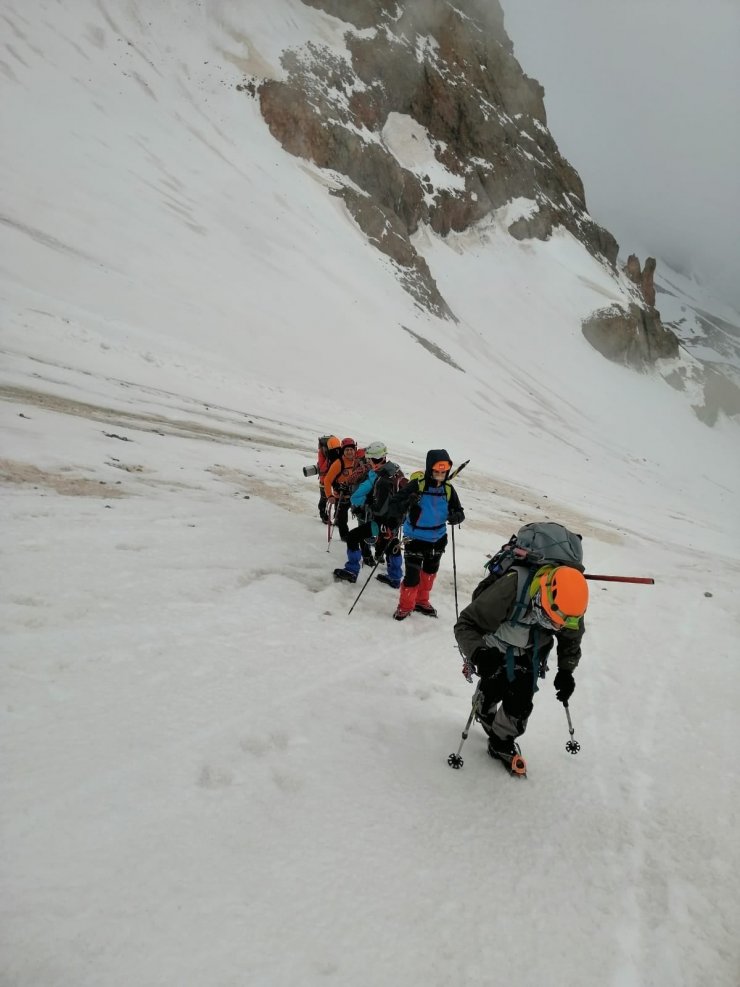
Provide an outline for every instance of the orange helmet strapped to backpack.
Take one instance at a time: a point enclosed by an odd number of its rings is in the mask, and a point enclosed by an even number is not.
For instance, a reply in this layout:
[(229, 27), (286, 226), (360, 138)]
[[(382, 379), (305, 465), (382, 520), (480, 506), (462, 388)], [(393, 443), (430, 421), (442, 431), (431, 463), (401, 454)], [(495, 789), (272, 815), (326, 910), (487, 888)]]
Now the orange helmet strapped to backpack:
[(326, 444), (328, 449), (334, 449), (339, 448), (341, 444), (339, 439), (336, 435), (331, 435), (328, 439)]
[(539, 603), (546, 615), (555, 626), (560, 628), (577, 629), (580, 621), (588, 606), (589, 595), (588, 584), (582, 572), (570, 566), (562, 565), (547, 569), (539, 578), (537, 590), (539, 597)]

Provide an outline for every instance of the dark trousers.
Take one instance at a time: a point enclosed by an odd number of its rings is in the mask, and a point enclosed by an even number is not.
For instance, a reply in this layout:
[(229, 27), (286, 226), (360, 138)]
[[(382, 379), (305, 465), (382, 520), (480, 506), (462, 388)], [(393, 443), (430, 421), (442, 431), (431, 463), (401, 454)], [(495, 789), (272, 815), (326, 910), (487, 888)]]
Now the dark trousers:
[[(361, 524), (349, 532), (346, 540), (348, 549), (353, 550), (362, 549), (364, 557), (371, 552), (370, 546), (366, 540), (373, 537), (373, 531), (372, 522), (368, 521)], [(400, 550), (400, 544), (394, 532), (390, 532), (381, 527), (374, 545), (375, 549), (375, 556), (383, 555), (387, 556)]]
[[(529, 716), (532, 714), (535, 683), (531, 663), (524, 657), (516, 659), (513, 681), (509, 680), (506, 665), (506, 656), (502, 652), (494, 651), (492, 656), (484, 663), (479, 664), (478, 669), (480, 680), (479, 688), (484, 699), (481, 705), (482, 718), (492, 724), (492, 731), (500, 737), (519, 736), (525, 732)], [(490, 714), (499, 703), (501, 703), (494, 720)]]
[(335, 524), (339, 534), (340, 538), (343, 542), (347, 542), (349, 531), (349, 512), (350, 504), (348, 495), (341, 495), (337, 503), (335, 518)]
[(418, 540), (410, 540), (404, 544), (404, 552), (405, 570), (404, 585), (411, 587), (419, 585), (420, 577), (422, 571), (429, 574), (436, 574), (439, 568), (442, 556), (446, 548), (448, 537), (446, 533), (438, 540), (434, 542), (429, 542)]

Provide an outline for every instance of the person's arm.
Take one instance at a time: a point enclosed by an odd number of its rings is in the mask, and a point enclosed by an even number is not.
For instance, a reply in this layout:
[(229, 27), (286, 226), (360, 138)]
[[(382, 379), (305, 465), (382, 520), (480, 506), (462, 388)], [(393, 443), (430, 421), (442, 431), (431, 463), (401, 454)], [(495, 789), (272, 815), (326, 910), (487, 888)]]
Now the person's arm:
[[(401, 522), (405, 516), (409, 508), (412, 498), (418, 495), (418, 482), (415, 480), (410, 480), (391, 497), (386, 514), (388, 519), (387, 523), (391, 527), (397, 527)], [(390, 523), (395, 520), (397, 524)]]
[(465, 514), (457, 492), (453, 486), (449, 483), (450, 491), (450, 497), (448, 503), (448, 522), (452, 525), (457, 525), (462, 523), (465, 518)]
[(367, 498), (372, 490), (376, 477), (375, 473), (371, 472), (359, 485), (350, 496), (350, 502), (353, 507), (362, 507), (365, 503)]
[(517, 588), (517, 574), (512, 570), (483, 591), (478, 597), (462, 610), (454, 627), (454, 633), (463, 658), (474, 660), (475, 651), (486, 646), (483, 635), (496, 630), (506, 619), (516, 596)]
[(581, 656), (581, 641), (585, 632), (585, 625), (582, 619), (578, 630), (563, 630), (556, 635), (557, 643), (557, 650), (558, 670), (563, 670), (572, 674), (578, 666)]
[(327, 498), (334, 496), (333, 485), (334, 481), (341, 471), (342, 467), (342, 463), (341, 459), (336, 459), (330, 466), (324, 479), (324, 489)]

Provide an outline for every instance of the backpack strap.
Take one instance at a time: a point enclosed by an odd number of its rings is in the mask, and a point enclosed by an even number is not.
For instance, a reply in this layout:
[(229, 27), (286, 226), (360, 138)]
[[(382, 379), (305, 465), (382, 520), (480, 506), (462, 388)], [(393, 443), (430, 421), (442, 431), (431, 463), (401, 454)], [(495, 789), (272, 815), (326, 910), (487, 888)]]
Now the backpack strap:
[(521, 617), (526, 610), (529, 603), (532, 582), (538, 572), (531, 570), (523, 581), (521, 591), (510, 620), (515, 623), (519, 623)]
[[(445, 494), (447, 502), (449, 503), (451, 495), (451, 486), (448, 481), (444, 481)], [(420, 496), (425, 492), (425, 480), (422, 476), (422, 478), (417, 480), (418, 488)], [(413, 473), (411, 479), (413, 479), (415, 475)]]

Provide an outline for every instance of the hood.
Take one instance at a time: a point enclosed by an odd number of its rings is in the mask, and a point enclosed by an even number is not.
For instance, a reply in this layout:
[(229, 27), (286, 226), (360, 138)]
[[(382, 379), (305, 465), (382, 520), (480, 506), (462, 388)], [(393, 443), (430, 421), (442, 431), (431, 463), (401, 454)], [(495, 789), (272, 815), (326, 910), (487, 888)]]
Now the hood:
[(452, 460), (447, 450), (442, 448), (443, 449), (432, 449), (428, 451), (426, 458), (425, 478), (428, 482), (431, 481), (431, 474), (432, 466), (437, 462), (444, 459), (452, 464)]

